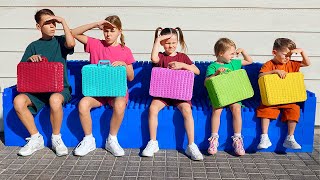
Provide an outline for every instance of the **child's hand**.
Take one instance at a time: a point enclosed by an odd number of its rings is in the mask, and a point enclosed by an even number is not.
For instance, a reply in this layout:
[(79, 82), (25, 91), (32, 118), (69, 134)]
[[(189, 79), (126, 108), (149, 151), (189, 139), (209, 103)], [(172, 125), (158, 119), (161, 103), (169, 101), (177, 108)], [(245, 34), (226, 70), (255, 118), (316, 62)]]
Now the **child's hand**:
[(283, 79), (286, 77), (287, 73), (286, 71), (282, 70), (275, 70), (275, 73), (278, 74), (279, 77)]
[(297, 53), (301, 54), (303, 51), (303, 49), (301, 48), (297, 48), (290, 51), (291, 55), (292, 54), (296, 53), (294, 54), (299, 54)]
[(174, 35), (172, 34), (168, 34), (166, 35), (165, 35), (157, 37), (157, 40), (160, 42), (164, 40), (169, 39)]
[(216, 72), (216, 74), (219, 74), (227, 70), (224, 68), (219, 68)]
[(168, 67), (171, 69), (177, 70), (180, 69), (184, 68), (184, 65), (186, 64), (179, 62), (176, 61), (168, 63)]
[(126, 66), (126, 63), (122, 61), (116, 61), (112, 63), (112, 66)]
[(104, 30), (104, 28), (114, 28), (114, 25), (109, 22), (110, 21), (103, 20), (99, 22), (98, 22), (97, 26), (100, 30)]
[(65, 21), (62, 17), (54, 16), (53, 15), (52, 20), (53, 20), (58, 23), (63, 23), (61, 22)]
[(242, 48), (238, 48), (236, 51), (236, 54), (238, 58), (238, 55), (244, 51), (244, 49)]
[(41, 55), (32, 55), (32, 56), (28, 58), (28, 61), (34, 62), (38, 62), (42, 61)]

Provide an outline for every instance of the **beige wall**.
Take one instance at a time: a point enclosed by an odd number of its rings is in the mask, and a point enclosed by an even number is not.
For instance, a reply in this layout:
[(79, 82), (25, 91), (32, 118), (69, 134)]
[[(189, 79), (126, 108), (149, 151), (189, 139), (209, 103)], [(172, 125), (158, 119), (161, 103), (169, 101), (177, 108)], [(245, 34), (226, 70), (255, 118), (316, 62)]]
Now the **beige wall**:
[[(315, 25), (316, 20), (320, 19), (320, 1), (316, 0), (302, 1), (291, 1), (285, 0), (278, 2), (269, 0), (243, 1), (234, 0), (216, 1), (207, 0), (185, 1), (164, 0), (160, 1), (131, 1), (127, 0), (109, 1), (92, 0), (88, 1), (47, 1), (37, 0), (33, 1), (15, 0), (1, 0), (0, 5), (0, 37), (3, 41), (0, 45), (0, 85), (1, 93), (3, 88), (15, 83), (16, 67), (27, 45), (32, 41), (40, 37), (40, 33), (35, 28), (33, 17), (36, 10), (43, 8), (51, 8), (57, 15), (65, 18), (71, 28), (87, 23), (101, 20), (109, 15), (116, 14), (122, 19), (124, 32), (127, 46), (131, 48), (136, 60), (149, 60), (153, 39), (153, 32), (158, 26), (165, 27), (182, 27), (188, 47), (188, 55), (194, 60), (213, 60), (212, 49), (216, 40), (221, 37), (228, 37), (234, 40), (238, 46), (246, 49), (256, 62), (264, 62), (271, 58), (271, 50), (274, 39), (278, 37), (287, 37), (293, 39), (299, 47), (304, 48), (311, 58), (312, 66), (301, 69), (305, 76), (305, 82), (308, 89), (317, 93), (317, 118), (316, 123), (320, 125), (319, 111), (320, 93), (320, 53), (318, 44), (320, 37), (320, 26)], [(88, 54), (84, 53), (82, 44), (77, 43), (74, 54), (68, 59), (88, 59)], [(98, 30), (92, 30), (86, 34), (102, 38), (102, 33)], [(57, 34), (64, 33), (59, 24)], [(2, 116), (0, 112), (0, 132), (2, 129), (1, 121)]]

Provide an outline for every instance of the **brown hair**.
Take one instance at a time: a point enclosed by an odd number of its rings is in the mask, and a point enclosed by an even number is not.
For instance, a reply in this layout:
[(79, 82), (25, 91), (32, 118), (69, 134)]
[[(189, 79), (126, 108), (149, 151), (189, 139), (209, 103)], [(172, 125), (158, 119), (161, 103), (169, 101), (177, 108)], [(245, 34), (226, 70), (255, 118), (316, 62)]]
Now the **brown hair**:
[(35, 15), (34, 17), (36, 22), (39, 23), (41, 19), (42, 14), (43, 15), (47, 15), (54, 16), (56, 15), (49, 9), (40, 9), (42, 10), (38, 10)]
[(217, 56), (221, 53), (227, 52), (226, 51), (231, 47), (237, 48), (236, 47), (235, 43), (231, 40), (227, 38), (221, 38), (215, 43), (214, 48), (214, 52), (216, 57), (219, 57)]
[[(120, 18), (116, 15), (111, 15), (113, 16), (108, 16), (105, 20), (116, 26), (119, 30), (123, 30), (122, 29), (122, 24)], [(120, 40), (121, 43), (120, 43), (123, 48), (125, 45), (125, 41), (124, 36), (122, 32), (123, 31), (121, 31)]]
[(296, 44), (291, 40), (287, 38), (277, 38), (275, 41), (273, 46), (273, 50), (283, 50), (284, 48), (288, 48), (290, 50), (296, 49)]
[[(164, 35), (173, 34), (177, 36), (179, 40), (179, 42), (181, 46), (181, 50), (184, 52), (186, 52), (187, 48), (181, 28), (178, 27), (174, 28), (164, 28), (164, 29), (160, 27), (158, 27), (155, 31), (154, 43), (157, 37), (158, 39), (159, 35)], [(160, 34), (159, 32), (160, 30)]]

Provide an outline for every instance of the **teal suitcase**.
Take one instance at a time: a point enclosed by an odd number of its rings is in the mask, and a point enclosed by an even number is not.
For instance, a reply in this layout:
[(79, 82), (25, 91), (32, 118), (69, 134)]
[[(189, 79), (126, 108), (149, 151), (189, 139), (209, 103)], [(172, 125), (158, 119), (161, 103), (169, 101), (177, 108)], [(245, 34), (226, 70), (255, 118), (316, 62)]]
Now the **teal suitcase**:
[(123, 66), (117, 66), (115, 67), (111, 65), (109, 60), (100, 60), (98, 64), (91, 64), (83, 66), (82, 71), (82, 92), (84, 96), (101, 97), (118, 97), (126, 95), (127, 87), (127, 81), (126, 68)]

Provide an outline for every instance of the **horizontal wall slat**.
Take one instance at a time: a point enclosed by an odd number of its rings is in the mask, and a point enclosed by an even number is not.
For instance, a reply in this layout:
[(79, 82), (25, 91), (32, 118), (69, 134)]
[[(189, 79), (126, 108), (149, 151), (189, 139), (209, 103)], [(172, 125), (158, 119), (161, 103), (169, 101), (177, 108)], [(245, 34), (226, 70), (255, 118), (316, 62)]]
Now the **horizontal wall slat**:
[(81, 6), (92, 7), (103, 7), (122, 6), (126, 7), (131, 6), (156, 7), (154, 6), (169, 7), (200, 7), (204, 8), (209, 7), (249, 7), (272, 8), (320, 8), (320, 5), (317, 5), (319, 1), (315, 0), (301, 1), (295, 0), (291, 1), (287, 0), (278, 1), (268, 0), (254, 0), (256, 1), (248, 0), (244, 0), (240, 1), (236, 0), (229, 0), (219, 1), (205, 0), (189, 1), (191, 0), (183, 1), (174, 1), (170, 0), (154, 1), (139, 1), (125, 0), (109, 1), (93, 0), (87, 1), (71, 0), (67, 1), (61, 0), (51, 1), (35, 0), (26, 2), (25, 0), (0, 0), (0, 6), (22, 6), (20, 7), (48, 6), (53, 7), (57, 6), (61, 7), (77, 7)]
[[(319, 45), (320, 33), (293, 33), (271, 32), (208, 32), (184, 31), (185, 40), (188, 47), (188, 53), (193, 54), (212, 54), (214, 44), (220, 37), (227, 37), (233, 40), (237, 45), (239, 47), (245, 48), (250, 55), (270, 55), (271, 53), (274, 40), (279, 37), (286, 37), (291, 39), (296, 42), (297, 46), (302, 48), (311, 56), (320, 56)], [(11, 37), (10, 41), (7, 41), (5, 46), (0, 46), (0, 51), (24, 51), (28, 44), (41, 37), (40, 31), (29, 29), (0, 29), (0, 39), (6, 39), (7, 37)], [(131, 48), (132, 52), (137, 53), (147, 53), (151, 52), (154, 37), (153, 31), (124, 31), (127, 46)], [(102, 31), (98, 30), (92, 30), (85, 33), (86, 35), (103, 39)], [(75, 49), (76, 52), (83, 52), (83, 46), (81, 43), (77, 42)], [(63, 30), (58, 30), (56, 34), (63, 34)]]
[[(202, 9), (196, 8), (185, 9), (181, 8), (151, 7), (103, 7), (99, 8), (95, 7), (55, 7), (51, 8), (56, 15), (64, 17), (71, 27), (78, 26), (87, 23), (104, 19), (107, 15), (118, 14), (123, 22), (123, 28), (131, 30), (152, 30), (159, 26), (166, 27), (174, 27), (179, 26), (187, 30), (205, 30), (228, 31), (282, 31), (315, 32), (320, 32), (320, 27), (314, 25), (314, 20), (320, 18), (320, 9), (263, 9), (241, 8), (236, 9), (230, 8), (215, 9), (211, 8)], [(35, 28), (34, 15), (40, 7), (0, 7), (0, 28)], [(14, 16), (15, 20), (11, 20)]]

